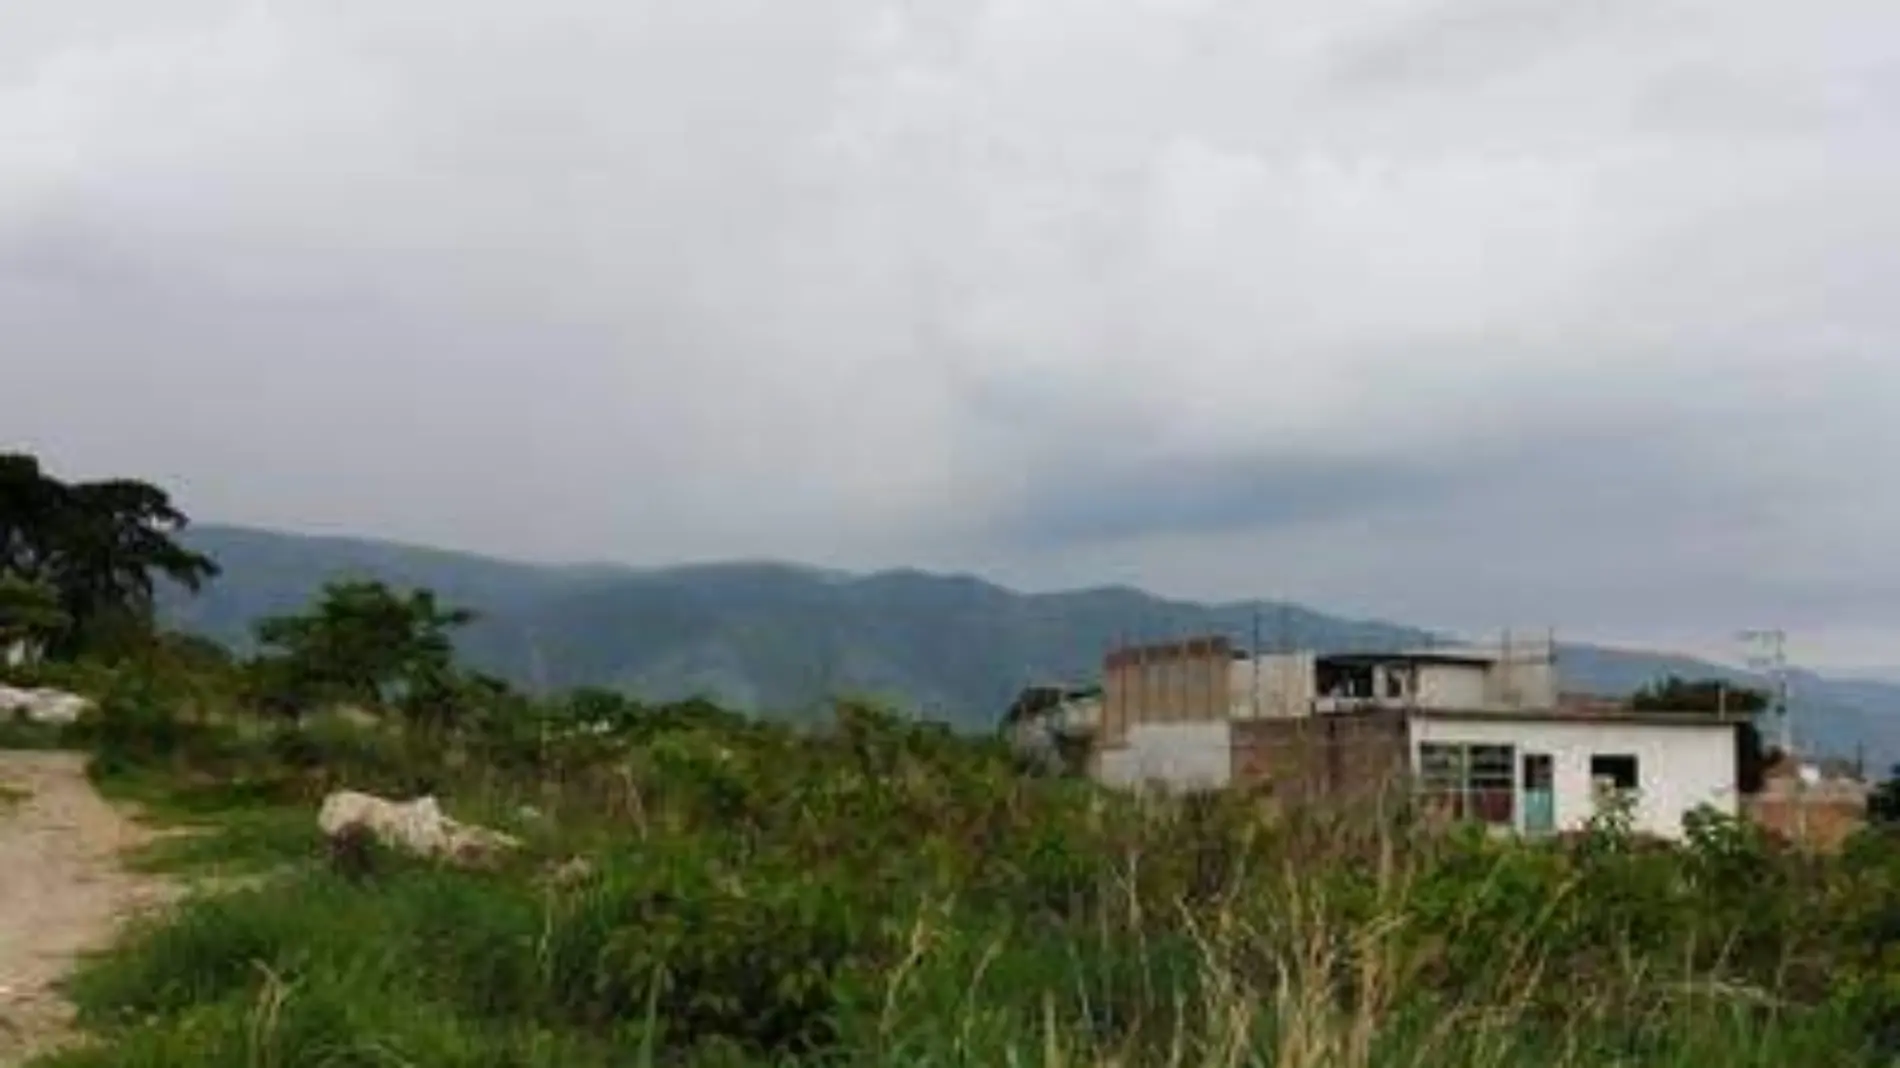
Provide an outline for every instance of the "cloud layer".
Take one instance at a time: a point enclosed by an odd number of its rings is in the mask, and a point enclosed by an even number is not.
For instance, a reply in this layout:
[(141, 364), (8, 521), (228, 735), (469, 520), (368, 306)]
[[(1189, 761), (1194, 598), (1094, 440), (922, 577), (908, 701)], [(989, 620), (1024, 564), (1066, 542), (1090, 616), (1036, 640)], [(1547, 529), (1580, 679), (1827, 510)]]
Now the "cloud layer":
[(1280, 595), (1463, 628), (1552, 623), (1576, 633), (1696, 645), (1763, 621), (1793, 627), (1816, 658), (1897, 661), (1900, 511), (1880, 476), (1900, 447), (1900, 315), (1884, 284), (1900, 274), (1899, 10), (1877, 1), (1431, 0), (1241, 4), (1226, 0), (811, 0), (334, 3), (330, 0), (28, 0), (0, 36), (0, 317), (7, 431), (74, 473), (135, 470), (174, 482), (197, 515), (302, 528), (350, 529), (524, 555), (662, 561), (737, 555), (978, 568), (1032, 586), (1123, 580), (1196, 596)]

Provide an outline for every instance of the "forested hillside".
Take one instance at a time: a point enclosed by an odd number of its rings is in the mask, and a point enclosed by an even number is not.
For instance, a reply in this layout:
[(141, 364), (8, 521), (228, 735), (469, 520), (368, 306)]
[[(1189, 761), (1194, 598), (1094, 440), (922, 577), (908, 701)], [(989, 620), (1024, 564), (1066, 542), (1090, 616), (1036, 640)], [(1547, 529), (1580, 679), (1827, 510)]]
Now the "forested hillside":
[[(643, 570), (608, 565), (548, 567), (371, 540), (306, 537), (233, 527), (200, 526), (186, 532), (187, 543), (220, 562), (224, 574), (198, 597), (164, 602), (171, 621), (227, 642), (245, 644), (254, 619), (299, 608), (331, 577), (372, 577), (400, 587), (425, 587), (480, 614), (461, 639), (461, 653), (472, 665), (542, 692), (578, 685), (609, 686), (657, 699), (704, 695), (738, 707), (795, 715), (817, 709), (826, 693), (853, 691), (967, 727), (989, 724), (1021, 686), (1032, 680), (1092, 678), (1104, 650), (1125, 636), (1167, 636), (1216, 631), (1250, 641), (1256, 608), (1251, 602), (1211, 605), (1168, 600), (1127, 588), (1024, 595), (975, 578), (900, 571), (857, 576), (780, 564), (750, 563)], [(1810, 744), (1848, 756), (1860, 745), (1878, 768), (1900, 755), (1900, 687), (1797, 676), (1802, 730)], [(1388, 648), (1431, 640), (1426, 628), (1335, 617), (1300, 605), (1260, 604), (1263, 644), (1337, 648)], [(1622, 695), (1665, 675), (1747, 677), (1692, 658), (1568, 645), (1559, 652), (1566, 687)]]

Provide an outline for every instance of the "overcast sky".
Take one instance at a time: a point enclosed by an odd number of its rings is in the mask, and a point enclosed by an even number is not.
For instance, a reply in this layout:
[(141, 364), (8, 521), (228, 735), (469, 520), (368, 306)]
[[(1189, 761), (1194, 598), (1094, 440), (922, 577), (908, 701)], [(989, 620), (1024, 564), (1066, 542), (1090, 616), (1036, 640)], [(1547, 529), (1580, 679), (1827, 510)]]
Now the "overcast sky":
[(1555, 624), (1561, 634), (1722, 652), (1739, 626), (1784, 625), (1800, 660), (1900, 664), (1900, 221), (1900, 7), (1887, 0), (302, 0), (4, 0), (0, 42), (0, 445), (26, 445), (67, 476), (136, 473), (167, 483), (198, 519), (377, 535), (532, 558), (663, 562), (733, 557), (969, 569), (1030, 589), (1120, 581), (1194, 597), (1287, 596), (1330, 609), (1474, 631)]

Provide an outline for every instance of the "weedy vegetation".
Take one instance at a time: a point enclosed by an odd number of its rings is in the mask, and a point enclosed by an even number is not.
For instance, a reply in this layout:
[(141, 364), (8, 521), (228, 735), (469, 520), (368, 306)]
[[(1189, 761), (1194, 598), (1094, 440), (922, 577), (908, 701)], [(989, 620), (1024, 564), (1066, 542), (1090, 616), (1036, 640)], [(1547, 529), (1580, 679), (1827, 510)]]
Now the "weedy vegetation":
[[(1134, 798), (1080, 780), (1026, 776), (1004, 746), (845, 704), (828, 727), (792, 729), (698, 704), (646, 708), (599, 692), (540, 702), (484, 684), (485, 709), (453, 720), (176, 716), (178, 682), (136, 666), (121, 671), (93, 716), (64, 739), (91, 748), (100, 787), (195, 833), (159, 839), (139, 862), (179, 873), (260, 876), (196, 894), (85, 965), (70, 986), (94, 1041), (45, 1065), (1113, 1065), (1224, 1066), (1871, 1065), (1892, 1063), (1900, 1031), (1900, 844), (1871, 831), (1839, 857), (1803, 856), (1717, 815), (1701, 819), (1682, 848), (1638, 841), (1610, 814), (1588, 833), (1556, 843), (1507, 843), (1471, 833), (1342, 811), (1269, 812), (1244, 795)], [(457, 815), (517, 833), (527, 845), (497, 870), (469, 871), (401, 856), (366, 838), (325, 844), (314, 827), (315, 802), (339, 785), (397, 797), (432, 791)]]
[[(159, 837), (135, 861), (185, 878), (216, 877), (82, 966), (69, 988), (91, 1042), (42, 1060), (43, 1068), (740, 1065), (1379, 1068), (1881, 1066), (1900, 1059), (1900, 839), (1876, 825), (1838, 855), (1807, 856), (1740, 822), (1703, 813), (1682, 846), (1639, 841), (1613, 808), (1581, 836), (1515, 843), (1412, 819), (1402, 789), (1378, 805), (1270, 810), (1248, 794), (1131, 797), (1077, 779), (1029, 773), (1004, 745), (846, 703), (827, 724), (792, 726), (691, 703), (653, 707), (595, 690), (536, 699), (458, 669), (449, 637), (467, 613), (366, 582), (333, 586), (307, 614), (260, 623), (258, 655), (243, 662), (201, 641), (151, 633), (148, 567), (202, 579), (215, 565), (173, 552), (163, 534), (183, 520), (149, 487), (62, 487), (18, 457), (0, 473), (47, 520), (1, 541), (0, 571), (26, 576), (10, 631), (46, 641), (56, 682), (97, 698), (97, 711), (66, 730), (11, 726), (0, 742), (85, 747), (99, 788), (188, 833)], [(317, 803), (340, 786), (399, 799), (431, 793), (456, 817), (510, 832), (524, 844), (498, 865), (472, 871), (397, 854), (361, 834), (326, 843), (315, 828)], [(147, 560), (58, 552), (60, 531), (96, 527), (135, 534), (86, 543), (141, 546)]]

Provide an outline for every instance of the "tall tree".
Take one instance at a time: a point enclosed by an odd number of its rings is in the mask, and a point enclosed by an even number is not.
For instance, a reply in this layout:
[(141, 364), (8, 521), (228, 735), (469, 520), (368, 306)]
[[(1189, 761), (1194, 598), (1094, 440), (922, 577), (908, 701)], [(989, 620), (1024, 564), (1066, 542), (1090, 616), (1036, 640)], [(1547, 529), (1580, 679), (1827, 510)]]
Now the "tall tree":
[(55, 529), (57, 578), (65, 608), (72, 616), (74, 634), (81, 642), (93, 637), (100, 628), (129, 622), (135, 629), (148, 630), (154, 614), (155, 581), (161, 575), (196, 593), (218, 571), (215, 561), (181, 546), (174, 536), (189, 523), (164, 491), (143, 482), (119, 479), (70, 486), (68, 505), (59, 511)]
[(34, 456), (22, 454), (0, 454), (0, 574), (54, 589), (67, 624), (54, 641), (55, 648), (68, 654), (99, 640), (106, 632), (150, 633), (156, 583), (162, 576), (194, 592), (219, 572), (214, 560), (181, 546), (177, 538), (189, 523), (164, 490), (144, 482), (120, 478), (69, 485), (47, 474)]
[(61, 606), (57, 589), (16, 575), (0, 572), (0, 660), (8, 657), (15, 649), (23, 646), (36, 651), (43, 648), (62, 634), (71, 621)]
[(28, 582), (38, 583), (48, 579), (52, 568), (53, 536), (59, 514), (68, 504), (66, 486), (45, 474), (36, 458), (30, 455), (0, 453), (0, 573), (10, 574)]

